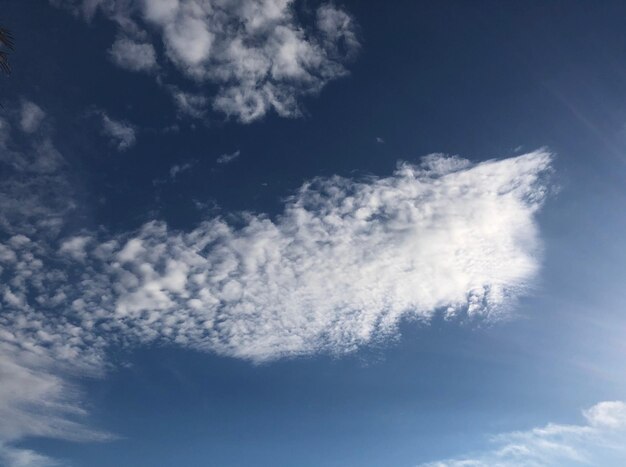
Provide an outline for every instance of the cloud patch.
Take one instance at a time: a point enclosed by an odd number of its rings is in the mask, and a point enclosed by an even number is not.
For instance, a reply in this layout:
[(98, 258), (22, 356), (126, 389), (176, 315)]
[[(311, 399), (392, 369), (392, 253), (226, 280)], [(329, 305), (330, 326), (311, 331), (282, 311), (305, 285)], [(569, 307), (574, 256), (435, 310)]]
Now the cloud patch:
[[(43, 123), (46, 113), (34, 104), (25, 101), (22, 111), (15, 120), (0, 117), (0, 212), (0, 231), (6, 235), (30, 235), (37, 232), (42, 236), (55, 235), (76, 206), (71, 185), (64, 175), (66, 161), (53, 144), (51, 132)], [(16, 143), (16, 135), (21, 140), (21, 144)]]
[[(220, 218), (208, 220), (190, 232), (173, 232), (163, 222), (151, 222), (129, 238), (115, 238), (104, 264), (97, 266), (116, 290), (108, 305), (127, 329), (123, 332), (140, 340), (172, 340), (191, 347), (258, 361), (317, 352), (343, 353), (396, 332), (401, 318), (427, 320), (439, 309), (449, 316), (465, 315), (496, 319), (529, 284), (537, 270), (540, 250), (534, 216), (545, 193), (541, 175), (549, 167), (550, 155), (540, 151), (516, 158), (473, 165), (464, 160), (437, 155), (425, 159), (421, 166), (402, 164), (392, 176), (358, 181), (337, 177), (313, 180), (289, 200), (282, 215), (273, 220), (261, 215), (243, 215), (244, 226), (236, 229)], [(88, 306), (103, 307), (100, 302)]]
[(495, 436), (491, 441), (495, 448), (488, 451), (465, 457), (422, 464), (422, 467), (515, 467), (520, 466), (545, 467), (560, 465), (574, 466), (579, 465), (622, 465), (626, 456), (626, 404), (622, 401), (603, 401), (582, 412), (587, 423), (580, 425), (551, 424), (526, 431), (513, 432)]
[[(59, 465), (56, 461), (29, 450), (16, 447), (13, 443), (29, 435), (78, 440), (110, 440), (109, 435), (88, 428), (79, 422), (87, 415), (81, 404), (81, 394), (72, 381), (76, 375), (101, 375), (104, 364), (97, 351), (70, 351), (76, 341), (76, 326), (68, 326), (66, 316), (48, 323), (49, 316), (41, 311), (61, 302), (64, 295), (52, 293), (44, 303), (41, 293), (54, 275), (61, 271), (52, 269), (39, 258), (48, 254), (57, 242), (59, 232), (76, 208), (71, 185), (66, 177), (67, 162), (55, 147), (43, 111), (36, 104), (26, 101), (14, 122), (0, 118), (0, 227), (4, 239), (0, 245), (0, 464), (10, 467), (33, 467)], [(76, 260), (80, 260), (81, 240), (61, 243), (61, 251)], [(29, 305), (27, 296), (34, 285), (40, 300)], [(60, 338), (69, 339), (66, 344), (54, 346), (57, 351), (52, 351), (48, 344), (59, 343)]]
[[(541, 151), (514, 158), (471, 165), (467, 160), (431, 155), (419, 165), (401, 164), (392, 176), (358, 181), (337, 177), (310, 181), (289, 199), (282, 214), (273, 220), (264, 215), (241, 214), (237, 228), (220, 218), (207, 219), (190, 232), (173, 231), (162, 221), (147, 222), (138, 232), (106, 238), (95, 233), (61, 239), (53, 252), (37, 252), (45, 247), (28, 238), (17, 247), (7, 246), (17, 257), (24, 248), (36, 259), (40, 272), (24, 277), (24, 281), (4, 288), (14, 298), (12, 306), (23, 312), (40, 309), (40, 303), (51, 303), (50, 289), (60, 296), (54, 315), (72, 308), (78, 320), (92, 323), (82, 331), (107, 336), (127, 342), (169, 341), (190, 347), (258, 361), (319, 352), (344, 353), (394, 333), (401, 318), (428, 320), (439, 309), (449, 317), (464, 315), (497, 318), (529, 285), (538, 268), (540, 248), (534, 216), (546, 192), (541, 179), (550, 162), (550, 154)], [(80, 270), (80, 283), (67, 279), (69, 271)], [(13, 271), (15, 263), (9, 263), (5, 271)]]
[(152, 44), (146, 42), (136, 41), (127, 37), (118, 37), (109, 51), (110, 56), (114, 63), (120, 67), (132, 71), (151, 71), (157, 68), (156, 52)]
[(100, 113), (102, 124), (102, 133), (109, 137), (111, 144), (119, 151), (124, 151), (133, 146), (136, 142), (136, 130), (134, 126), (128, 122), (114, 119), (102, 110)]
[(189, 163), (180, 164), (176, 164), (171, 167), (169, 171), (170, 178), (171, 180), (175, 180), (181, 173), (186, 172), (192, 168), (193, 168), (194, 164), (193, 162), (187, 162)]
[[(189, 80), (206, 90), (199, 95), (210, 102), (213, 109), (245, 123), (254, 121), (273, 111), (284, 117), (295, 117), (301, 114), (301, 97), (319, 93), (329, 82), (348, 74), (346, 65), (353, 59), (359, 48), (354, 19), (348, 13), (331, 3), (324, 3), (311, 13), (290, 0), (178, 0), (174, 1), (152, 0), (110, 0), (106, 2), (87, 0), (53, 0), (54, 4), (65, 6), (90, 20), (98, 11), (118, 24), (119, 35), (109, 51), (114, 63), (131, 71), (155, 71), (159, 64), (169, 64)], [(188, 91), (177, 91), (175, 101), (185, 109), (184, 98)], [(161, 43), (163, 54), (157, 54), (153, 42)], [(194, 104), (192, 116), (203, 116)]]
[(31, 101), (23, 100), (21, 110), (20, 125), (22, 130), (27, 133), (31, 133), (37, 130), (41, 122), (45, 116), (45, 114), (42, 109)]
[(196, 118), (201, 118), (205, 116), (210, 107), (210, 101), (204, 95), (191, 93), (183, 91), (176, 87), (172, 86), (169, 89), (179, 115), (188, 116)]
[(231, 153), (225, 153), (220, 155), (216, 161), (219, 165), (224, 165), (228, 164), (232, 162), (240, 156), (240, 150), (236, 150), (235, 152)]

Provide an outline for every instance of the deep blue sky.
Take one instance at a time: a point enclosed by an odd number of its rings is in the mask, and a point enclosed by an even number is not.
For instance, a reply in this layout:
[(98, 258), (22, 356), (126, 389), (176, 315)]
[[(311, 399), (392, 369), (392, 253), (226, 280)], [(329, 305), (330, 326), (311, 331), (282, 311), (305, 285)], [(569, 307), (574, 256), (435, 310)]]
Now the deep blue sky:
[[(581, 423), (580, 410), (604, 400), (625, 399), (624, 357), (626, 250), (623, 238), (626, 230), (626, 5), (622, 2), (551, 1), (547, 2), (340, 2), (358, 23), (361, 48), (345, 77), (332, 81), (318, 95), (305, 97), (302, 118), (282, 118), (273, 113), (246, 125), (213, 113), (203, 120), (177, 117), (171, 99), (150, 75), (129, 72), (114, 66), (105, 54), (116, 34), (116, 25), (99, 13), (90, 24), (42, 1), (7, 0), (2, 4), (1, 19), (14, 33), (13, 75), (2, 78), (1, 99), (5, 107), (18, 106), (22, 97), (37, 103), (53, 121), (55, 144), (72, 166), (71, 177), (83, 206), (68, 228), (105, 229), (112, 234), (131, 231), (157, 217), (180, 229), (191, 229), (208, 213), (194, 207), (194, 200), (214, 205), (213, 212), (281, 212), (283, 201), (306, 180), (319, 176), (389, 176), (399, 160), (415, 162), (428, 153), (457, 154), (474, 162), (516, 155), (546, 146), (554, 155), (551, 191), (538, 218), (544, 256), (534, 289), (520, 298), (509, 321), (491, 323), (446, 321), (437, 316), (430, 325), (403, 321), (400, 337), (341, 356), (313, 355), (258, 364), (166, 345), (111, 350), (115, 364), (104, 378), (81, 378), (91, 425), (119, 435), (121, 439), (99, 444), (29, 437), (18, 444), (78, 466), (349, 466), (408, 466), (483, 450), (489, 435), (556, 423)], [(137, 144), (120, 154), (107, 143), (94, 108), (137, 125)], [(194, 164), (173, 183), (158, 184), (175, 164)], [(217, 165), (218, 156), (239, 151), (241, 155), (228, 165)], [(163, 131), (176, 123), (179, 131)]]

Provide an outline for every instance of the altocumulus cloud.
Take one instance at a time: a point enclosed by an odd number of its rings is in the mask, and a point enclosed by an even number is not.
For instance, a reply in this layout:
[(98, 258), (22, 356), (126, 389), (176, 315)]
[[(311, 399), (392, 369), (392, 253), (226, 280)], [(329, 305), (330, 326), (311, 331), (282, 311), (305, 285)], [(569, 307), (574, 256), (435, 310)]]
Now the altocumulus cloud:
[(451, 459), (425, 464), (420, 467), (513, 467), (517, 466), (542, 467), (561, 465), (617, 466), (623, 464), (626, 457), (626, 403), (619, 401), (603, 401), (582, 412), (586, 423), (581, 425), (550, 424), (528, 430), (497, 435), (492, 440), (494, 446), (492, 450), (456, 459)]
[[(54, 4), (63, 6), (90, 20), (98, 11), (118, 24), (119, 33), (109, 52), (115, 64), (132, 71), (157, 71), (160, 63), (170, 63), (195, 85), (209, 84), (208, 89), (218, 88), (210, 100), (199, 94), (193, 100), (193, 116), (201, 117), (209, 105), (215, 110), (244, 122), (256, 120), (272, 110), (284, 117), (293, 117), (301, 114), (299, 101), (302, 96), (318, 93), (329, 82), (347, 74), (346, 64), (354, 57), (359, 48), (354, 20), (348, 13), (331, 3), (324, 3), (313, 12), (306, 13), (306, 7), (298, 12), (292, 0), (50, 0)], [(189, 100), (190, 93), (169, 86), (177, 105)], [(158, 55), (154, 44), (160, 42), (164, 53)], [(299, 16), (306, 16), (306, 25), (301, 22)]]
[[(12, 121), (0, 117), (0, 228), (3, 240), (0, 246), (0, 335), (0, 465), (14, 467), (58, 465), (53, 460), (32, 451), (15, 447), (11, 443), (27, 436), (42, 436), (76, 440), (100, 440), (111, 439), (110, 435), (90, 429), (80, 424), (80, 420), (86, 413), (82, 407), (80, 393), (73, 380), (77, 375), (101, 376), (104, 366), (98, 351), (76, 352), (73, 359), (68, 352), (75, 348), (76, 338), (70, 336), (79, 329), (61, 317), (66, 332), (56, 336), (46, 333), (43, 321), (27, 321), (34, 316), (31, 312), (22, 315), (21, 310), (32, 310), (23, 298), (11, 293), (14, 288), (27, 290), (25, 278), (39, 276), (33, 284), (52, 274), (36, 256), (44, 255), (76, 208), (73, 198), (72, 185), (66, 177), (67, 164), (53, 143), (50, 127), (44, 124), (45, 112), (32, 102), (24, 101), (21, 113)], [(50, 339), (64, 339), (69, 337), (71, 342), (61, 347), (62, 356), (48, 346)], [(21, 340), (19, 328), (30, 329), (29, 336)], [(29, 136), (21, 139), (17, 144), (14, 137), (20, 130)], [(24, 248), (38, 251), (36, 255), (27, 253)], [(48, 316), (40, 313), (38, 319), (47, 320)]]
[[(474, 164), (459, 158), (431, 154), (418, 164), (401, 163), (392, 175), (359, 180), (337, 177), (312, 179), (287, 200), (282, 214), (272, 218), (261, 214), (241, 213), (236, 226), (221, 218), (209, 218), (189, 231), (176, 231), (156, 219), (135, 231), (117, 235), (81, 230), (68, 235), (66, 222), (76, 207), (67, 178), (68, 164), (54, 146), (48, 125), (40, 125), (28, 139), (14, 137), (21, 127), (2, 119), (3, 163), (13, 170), (0, 184), (0, 201), (8, 206), (19, 195), (26, 199), (21, 210), (13, 206), (0, 221), (4, 235), (0, 248), (0, 377), (8, 391), (0, 391), (0, 451), (5, 456), (37, 456), (10, 445), (24, 436), (41, 435), (72, 439), (102, 440), (110, 437), (81, 425), (81, 397), (72, 382), (76, 375), (102, 376), (108, 365), (106, 349), (112, 346), (135, 346), (147, 343), (171, 344), (259, 362), (320, 352), (340, 354), (396, 334), (401, 319), (428, 321), (435, 313), (489, 320), (498, 319), (531, 284), (539, 265), (540, 245), (535, 216), (545, 196), (551, 155), (543, 150), (517, 157)], [(10, 384), (28, 387), (27, 391), (12, 390)]]

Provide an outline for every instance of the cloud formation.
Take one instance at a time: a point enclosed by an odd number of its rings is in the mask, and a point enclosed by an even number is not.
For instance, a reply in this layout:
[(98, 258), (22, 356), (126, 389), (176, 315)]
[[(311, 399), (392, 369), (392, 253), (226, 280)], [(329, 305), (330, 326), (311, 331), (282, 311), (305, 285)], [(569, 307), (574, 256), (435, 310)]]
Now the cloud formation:
[(180, 174), (189, 170), (193, 167), (194, 163), (192, 162), (187, 162), (189, 163), (180, 164), (176, 164), (171, 167), (169, 171), (169, 175), (171, 180), (175, 180)]
[[(338, 177), (311, 181), (289, 200), (282, 215), (273, 220), (263, 215), (242, 214), (243, 227), (234, 227), (220, 218), (208, 219), (190, 232), (172, 231), (160, 220), (147, 223), (138, 232), (102, 238), (94, 233), (62, 238), (54, 251), (38, 252), (45, 247), (27, 236), (5, 246), (16, 259), (4, 267), (18, 276), (21, 256), (33, 257), (41, 270), (4, 289), (12, 297), (11, 304), (22, 315), (40, 309), (42, 302), (52, 307), (55, 315), (69, 309), (84, 331), (135, 342), (166, 341), (257, 361), (316, 352), (346, 352), (394, 332), (402, 317), (427, 320), (439, 309), (447, 314), (495, 317), (525, 288), (538, 268), (538, 239), (533, 217), (545, 192), (539, 176), (548, 167), (550, 156), (542, 151), (519, 157), (472, 166), (462, 159), (431, 156), (420, 166), (402, 164), (392, 176), (358, 182)], [(59, 336), (59, 342), (68, 342), (67, 336)], [(72, 270), (79, 276), (68, 281)]]
[(622, 465), (626, 456), (626, 403), (619, 401), (603, 401), (582, 412), (587, 423), (580, 425), (551, 424), (526, 431), (508, 433), (496, 436), (491, 440), (494, 445), (492, 450), (462, 458), (445, 460), (421, 465), (424, 467), (514, 467), (520, 466), (537, 467), (546, 467), (560, 465), (590, 465), (597, 466)]
[[(22, 234), (27, 236), (37, 232), (43, 235), (54, 235), (61, 227), (65, 219), (76, 207), (73, 197), (71, 185), (63, 174), (66, 163), (63, 157), (53, 144), (51, 131), (41, 125), (44, 113), (39, 107), (27, 102), (13, 121), (0, 117), (0, 164), (2, 168), (0, 180), (0, 231), (6, 235)], [(17, 143), (14, 135), (18, 129), (24, 137)]]
[(109, 51), (111, 58), (115, 64), (122, 68), (132, 71), (150, 71), (156, 69), (157, 65), (156, 54), (154, 47), (151, 43), (136, 41), (124, 36), (117, 38)]
[[(77, 208), (66, 172), (67, 163), (53, 144), (51, 128), (44, 124), (45, 112), (34, 104), (26, 101), (13, 122), (0, 117), (0, 227), (3, 237), (0, 247), (0, 399), (0, 464), (10, 467), (32, 467), (58, 465), (55, 461), (32, 451), (15, 447), (12, 443), (26, 436), (40, 436), (78, 440), (108, 440), (109, 435), (89, 429), (79, 422), (87, 413), (82, 407), (80, 393), (72, 381), (75, 375), (100, 375), (104, 364), (97, 352), (74, 353), (75, 361), (70, 354), (58, 355), (49, 350), (49, 341), (68, 338), (73, 341), (71, 328), (60, 334), (56, 333), (59, 323), (47, 325), (43, 322), (49, 318), (43, 313), (31, 313), (23, 295), (15, 295), (12, 290), (22, 290), (24, 294), (30, 294), (30, 285), (41, 291), (48, 278), (57, 273), (46, 268), (40, 257), (45, 256), (50, 241), (55, 241), (64, 225)], [(50, 306), (57, 298), (48, 303), (34, 303), (35, 308)], [(68, 325), (66, 318), (58, 317)], [(27, 328), (34, 332), (22, 332)], [(19, 310), (29, 310), (26, 314)]]
[(219, 165), (224, 165), (228, 164), (232, 162), (240, 156), (240, 150), (236, 150), (235, 152), (231, 153), (224, 153), (220, 155), (216, 161)]
[(136, 131), (134, 126), (128, 122), (114, 119), (101, 110), (100, 114), (102, 121), (102, 130), (105, 135), (109, 137), (112, 145), (116, 147), (118, 151), (124, 151), (133, 146), (136, 141)]
[(41, 108), (32, 102), (25, 100), (22, 101), (21, 114), (20, 125), (23, 131), (27, 133), (31, 133), (38, 129), (38, 127), (45, 115)]
[(30, 390), (16, 396), (16, 391), (0, 392), (0, 415), (11, 410), (10, 417), (0, 416), (0, 442), (6, 455), (17, 455), (10, 442), (32, 434), (67, 438), (106, 439), (106, 435), (89, 430), (73, 419), (84, 414), (71, 375), (100, 374), (107, 369), (107, 348), (160, 342), (259, 362), (321, 352), (340, 354), (396, 334), (401, 319), (427, 321), (438, 311), (450, 318), (458, 316), (497, 320), (530, 285), (539, 266), (540, 246), (535, 216), (544, 199), (551, 155), (543, 150), (516, 157), (473, 164), (463, 159), (434, 154), (424, 158), (420, 164), (401, 163), (392, 175), (355, 180), (341, 177), (319, 178), (306, 183), (286, 201), (283, 213), (273, 218), (258, 213), (239, 213), (235, 223), (213, 216), (189, 231), (172, 230), (165, 222), (153, 220), (134, 232), (109, 235), (105, 229), (68, 231), (64, 223), (75, 204), (68, 180), (68, 164), (54, 146), (45, 124), (26, 139), (13, 137), (22, 127), (1, 119), (2, 163), (12, 170), (0, 179), (1, 227), (4, 234), (0, 249), (0, 378), (26, 382)]
[(9, 467), (23, 467), (57, 465), (57, 461), (28, 450), (15, 447), (10, 443), (21, 440), (24, 436), (35, 436), (77, 441), (104, 441), (115, 439), (112, 435), (88, 428), (80, 422), (87, 414), (81, 403), (82, 396), (76, 385), (72, 383), (73, 374), (79, 371), (83, 373), (93, 373), (94, 367), (75, 362), (69, 363), (46, 354), (45, 350), (47, 335), (43, 331), (38, 341), (28, 340), (21, 342), (15, 340), (8, 330), (0, 328), (1, 339), (0, 347), (0, 464)]
[[(348, 13), (331, 3), (324, 3), (312, 13), (306, 7), (298, 8), (292, 0), (85, 0), (51, 0), (55, 4), (65, 6), (89, 19), (99, 11), (118, 24), (119, 34), (109, 52), (115, 64), (132, 71), (155, 71), (159, 64), (169, 63), (189, 80), (205, 89), (203, 97), (207, 106), (245, 123), (259, 119), (272, 110), (284, 118), (301, 115), (300, 100), (302, 96), (318, 93), (329, 82), (347, 74), (346, 64), (354, 57), (359, 48), (354, 20)], [(190, 92), (171, 89), (175, 95), (175, 101), (185, 107), (183, 98)], [(192, 116), (204, 115), (197, 109), (198, 97), (194, 103)], [(158, 43), (162, 53), (157, 53), (153, 43)]]

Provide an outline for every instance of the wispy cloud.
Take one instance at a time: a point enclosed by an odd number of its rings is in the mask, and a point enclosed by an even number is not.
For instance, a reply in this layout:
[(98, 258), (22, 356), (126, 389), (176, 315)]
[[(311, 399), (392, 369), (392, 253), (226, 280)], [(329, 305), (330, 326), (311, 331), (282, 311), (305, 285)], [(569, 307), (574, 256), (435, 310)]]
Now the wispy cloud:
[[(46, 343), (56, 338), (41, 331), (43, 335), (36, 340), (18, 341), (11, 331), (3, 326), (0, 330), (1, 337), (0, 346), (0, 464), (10, 467), (23, 467), (57, 465), (56, 461), (27, 450), (13, 446), (12, 443), (26, 436), (36, 436), (77, 441), (104, 441), (115, 439), (112, 435), (89, 428), (80, 422), (88, 413), (81, 406), (82, 395), (75, 384), (71, 384), (72, 376), (78, 370), (88, 372), (92, 370), (89, 366), (56, 359), (44, 351)], [(34, 328), (38, 327), (38, 323), (30, 323)]]
[(513, 467), (521, 466), (544, 467), (563, 465), (614, 466), (623, 465), (626, 454), (626, 403), (619, 401), (605, 401), (597, 404), (582, 412), (587, 423), (580, 425), (551, 424), (528, 430), (497, 435), (491, 440), (494, 447), (490, 450), (465, 457), (422, 464), (422, 467)]
[(41, 455), (34, 451), (27, 449), (16, 448), (11, 446), (0, 443), (0, 462), (7, 467), (53, 467), (63, 465), (58, 461), (46, 456)]
[(103, 133), (109, 137), (112, 145), (116, 147), (120, 151), (124, 151), (133, 146), (136, 141), (136, 131), (133, 125), (126, 121), (113, 119), (108, 114), (101, 110), (100, 114), (102, 121), (102, 127)]
[[(0, 163), (2, 167), (0, 181), (0, 230), (7, 235), (36, 233), (49, 234), (57, 232), (66, 216), (77, 206), (73, 198), (71, 186), (62, 174), (67, 163), (52, 142), (50, 131), (40, 125), (43, 115), (36, 126), (28, 116), (23, 123), (25, 113), (21, 112), (14, 121), (0, 117)], [(21, 138), (22, 145), (15, 144), (15, 135), (22, 131), (28, 138)], [(31, 115), (28, 109), (25, 114)], [(36, 113), (40, 115), (38, 106)]]
[[(359, 48), (354, 20), (348, 13), (331, 3), (324, 3), (308, 16), (306, 25), (299, 22), (292, 0), (247, 0), (234, 2), (190, 0), (173, 1), (151, 0), (112, 0), (105, 2), (89, 0), (51, 0), (54, 4), (66, 6), (90, 20), (98, 11), (117, 23), (119, 34), (110, 51), (113, 62), (126, 69), (137, 71), (153, 70), (161, 63), (169, 63), (196, 84), (209, 84), (205, 89), (218, 89), (205, 97), (214, 109), (243, 122), (252, 122), (272, 110), (285, 118), (300, 115), (300, 96), (318, 93), (330, 81), (347, 74), (346, 64), (352, 59)], [(164, 52), (163, 56), (158, 56), (152, 42), (162, 41)], [(182, 95), (176, 97), (176, 102), (180, 104)], [(200, 111), (190, 115), (201, 116)]]
[(180, 115), (184, 115), (196, 118), (200, 118), (206, 115), (207, 112), (210, 107), (210, 102), (204, 95), (185, 92), (174, 86), (170, 86), (169, 89), (179, 114)]
[(116, 65), (131, 71), (149, 71), (157, 69), (156, 53), (154, 47), (151, 43), (138, 41), (123, 36), (117, 38), (109, 51), (111, 58)]
[(187, 162), (189, 163), (180, 164), (176, 164), (171, 167), (169, 172), (170, 176), (170, 179), (175, 180), (178, 176), (180, 174), (189, 170), (195, 165), (191, 162)]
[(235, 152), (231, 153), (227, 153), (221, 154), (218, 158), (216, 162), (221, 165), (224, 165), (230, 163), (236, 159), (240, 156), (240, 150), (236, 150)]
[[(81, 406), (81, 394), (71, 380), (76, 373), (97, 375), (102, 369), (101, 359), (94, 352), (88, 356), (76, 351), (67, 353), (74, 339), (69, 326), (65, 329), (71, 333), (55, 334), (45, 323), (48, 318), (45, 312), (33, 314), (35, 309), (44, 310), (63, 299), (62, 294), (51, 294), (46, 301), (29, 304), (23, 294), (14, 292), (24, 285), (26, 277), (40, 277), (35, 280), (37, 290), (44, 291), (47, 274), (56, 274), (34, 257), (50, 249), (65, 221), (75, 208), (71, 187), (65, 176), (67, 164), (52, 142), (48, 126), (42, 124), (46, 114), (34, 103), (25, 100), (21, 113), (13, 122), (0, 118), (0, 230), (6, 238), (0, 245), (0, 346), (0, 464), (10, 467), (33, 467), (59, 465), (56, 461), (26, 449), (19, 448), (12, 444), (26, 436), (37, 436), (81, 440), (108, 440), (108, 435), (88, 428), (79, 422), (86, 413)], [(80, 260), (80, 241), (62, 243), (63, 253)], [(56, 348), (60, 353), (51, 352), (47, 345), (62, 338), (71, 340)], [(13, 137), (21, 131), (27, 134), (28, 138)], [(21, 331), (29, 327), (33, 334)], [(30, 310), (26, 315), (19, 310)]]
[(45, 114), (42, 109), (31, 101), (24, 100), (22, 101), (21, 112), (20, 125), (22, 130), (27, 133), (31, 133), (37, 130), (41, 122), (45, 116)]

